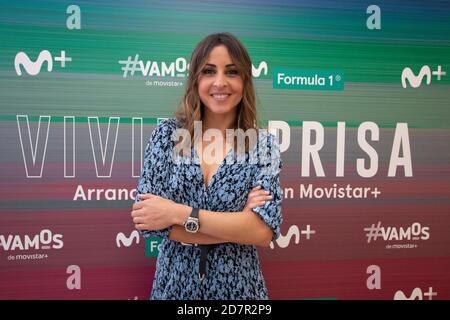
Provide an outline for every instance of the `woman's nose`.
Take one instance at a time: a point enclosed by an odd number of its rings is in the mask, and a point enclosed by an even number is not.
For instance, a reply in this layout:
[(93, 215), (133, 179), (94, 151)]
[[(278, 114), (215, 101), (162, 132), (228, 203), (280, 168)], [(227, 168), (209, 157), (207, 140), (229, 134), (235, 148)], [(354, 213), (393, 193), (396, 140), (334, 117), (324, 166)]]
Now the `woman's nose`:
[(214, 85), (218, 87), (223, 87), (227, 85), (227, 82), (224, 74), (219, 72), (216, 76), (214, 80)]

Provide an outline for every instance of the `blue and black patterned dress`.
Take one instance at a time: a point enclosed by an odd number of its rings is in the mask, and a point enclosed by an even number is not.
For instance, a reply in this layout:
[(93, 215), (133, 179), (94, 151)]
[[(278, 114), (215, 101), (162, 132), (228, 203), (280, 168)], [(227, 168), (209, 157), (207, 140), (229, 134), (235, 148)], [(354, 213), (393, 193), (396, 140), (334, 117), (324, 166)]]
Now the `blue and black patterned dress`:
[[(145, 151), (144, 165), (137, 189), (139, 193), (151, 193), (186, 205), (217, 212), (238, 212), (244, 209), (250, 190), (259, 184), (274, 197), (263, 206), (252, 209), (273, 231), (273, 240), (279, 237), (282, 220), (281, 210), (282, 194), (279, 178), (282, 162), (280, 156), (278, 143), (273, 135), (264, 130), (259, 130), (258, 145), (266, 144), (267, 154), (277, 161), (252, 161), (242, 162), (244, 154), (238, 155), (231, 149), (207, 186), (205, 186), (197, 151), (192, 146), (190, 163), (174, 163), (172, 155), (174, 144), (172, 133), (182, 125), (173, 118), (162, 121), (154, 130)], [(238, 299), (268, 299), (268, 293), (262, 273), (256, 247), (252, 245), (244, 245), (233, 243), (218, 244), (208, 255), (206, 265), (206, 276), (202, 282), (198, 276), (200, 257), (200, 248), (194, 245), (184, 245), (179, 242), (167, 239), (172, 227), (160, 230), (140, 232), (145, 237), (158, 237), (162, 238), (151, 295), (150, 299), (178, 299), (182, 300), (213, 299), (233, 300)], [(252, 152), (257, 152), (258, 147), (254, 147), (244, 155), (248, 161)]]

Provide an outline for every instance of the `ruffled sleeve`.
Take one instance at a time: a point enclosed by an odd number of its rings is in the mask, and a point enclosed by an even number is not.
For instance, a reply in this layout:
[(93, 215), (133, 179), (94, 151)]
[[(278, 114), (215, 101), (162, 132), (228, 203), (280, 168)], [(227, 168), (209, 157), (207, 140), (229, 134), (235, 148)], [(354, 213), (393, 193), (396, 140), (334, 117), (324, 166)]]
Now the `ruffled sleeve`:
[[(162, 121), (153, 131), (145, 150), (144, 162), (137, 188), (137, 194), (143, 194), (150, 193), (167, 199), (168, 173), (170, 166), (174, 141), (170, 138), (173, 131), (173, 119), (168, 119)], [(172, 225), (167, 228), (159, 230), (139, 230), (140, 234), (145, 238), (154, 237), (159, 237), (163, 239), (167, 239), (171, 231)], [(139, 197), (136, 194), (136, 202), (140, 201)]]
[(273, 233), (272, 240), (276, 240), (280, 234), (280, 229), (282, 221), (281, 205), (283, 197), (283, 193), (280, 184), (280, 172), (283, 165), (281, 158), (279, 145), (275, 137), (271, 134), (266, 132), (265, 134), (262, 134), (262, 138), (259, 138), (257, 170), (255, 175), (252, 180), (252, 188), (259, 185), (265, 190), (269, 191), (273, 197), (271, 201), (266, 201), (264, 205), (259, 207), (253, 208), (253, 212), (257, 213), (266, 224), (272, 229)]

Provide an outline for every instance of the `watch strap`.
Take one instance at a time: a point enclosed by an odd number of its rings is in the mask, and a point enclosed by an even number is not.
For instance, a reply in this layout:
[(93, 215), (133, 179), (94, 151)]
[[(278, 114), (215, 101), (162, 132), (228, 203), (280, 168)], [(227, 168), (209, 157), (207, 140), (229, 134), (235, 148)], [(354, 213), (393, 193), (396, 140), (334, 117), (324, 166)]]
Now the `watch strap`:
[(194, 207), (191, 212), (190, 217), (198, 219), (199, 217), (199, 208), (196, 208)]

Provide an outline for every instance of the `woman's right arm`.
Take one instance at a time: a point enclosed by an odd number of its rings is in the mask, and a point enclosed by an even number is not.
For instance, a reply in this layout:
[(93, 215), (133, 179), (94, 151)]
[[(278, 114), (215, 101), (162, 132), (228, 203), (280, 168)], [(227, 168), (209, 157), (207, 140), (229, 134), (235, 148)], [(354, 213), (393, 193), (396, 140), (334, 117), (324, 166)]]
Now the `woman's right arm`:
[(199, 232), (197, 233), (191, 233), (187, 232), (183, 226), (177, 225), (173, 225), (171, 231), (169, 235), (169, 240), (177, 241), (182, 243), (195, 244), (215, 244), (229, 242), (224, 240), (204, 234)]
[[(169, 240), (172, 240), (184, 243), (193, 244), (216, 244), (230, 242), (225, 240), (198, 232), (199, 233), (190, 233), (185, 230), (185, 228), (179, 225), (173, 225), (170, 232), (169, 236)], [(263, 205), (265, 201), (270, 200), (270, 196), (263, 190), (259, 186), (252, 189), (248, 196), (246, 205), (243, 211), (247, 211), (251, 213), (253, 208)]]

